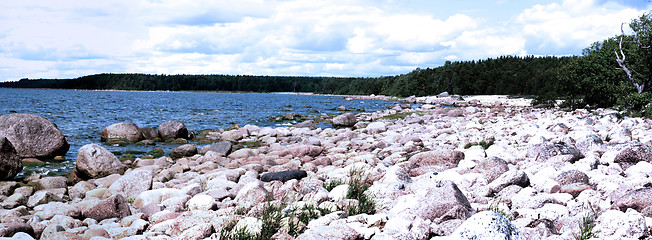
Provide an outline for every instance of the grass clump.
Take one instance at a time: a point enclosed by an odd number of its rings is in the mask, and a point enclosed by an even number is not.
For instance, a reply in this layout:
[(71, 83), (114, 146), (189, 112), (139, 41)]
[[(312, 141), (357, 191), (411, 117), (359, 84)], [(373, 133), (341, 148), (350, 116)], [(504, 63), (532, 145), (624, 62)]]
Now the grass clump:
[[(263, 240), (272, 239), (272, 236), (284, 228), (288, 234), (296, 237), (305, 231), (307, 225), (311, 220), (316, 219), (331, 212), (329, 209), (325, 209), (310, 205), (300, 207), (296, 207), (287, 209), (287, 205), (280, 203), (275, 203), (270, 201), (264, 204), (262, 214), (258, 217), (262, 223), (260, 232), (253, 232), (246, 228), (236, 228), (237, 222), (234, 220), (225, 224), (220, 233), (220, 239), (235, 240), (261, 239)], [(233, 215), (242, 215), (246, 214), (246, 209), (242, 208), (236, 208)]]
[(336, 187), (345, 183), (341, 180), (335, 179), (337, 180), (334, 180), (324, 183), (323, 187), (330, 192), (331, 191)]
[(581, 218), (579, 223), (580, 233), (577, 235), (574, 234), (574, 238), (577, 240), (587, 240), (592, 238), (596, 238), (599, 231), (594, 231), (595, 224), (597, 216), (597, 213), (594, 208), (590, 203), (588, 208), (588, 210), (585, 215)]
[(363, 171), (358, 169), (351, 169), (349, 173), (349, 187), (346, 196), (347, 199), (354, 199), (358, 201), (357, 207), (352, 204), (349, 204), (346, 210), (349, 216), (360, 214), (362, 213), (373, 214), (375, 213), (375, 202), (372, 195), (365, 192), (371, 185), (367, 174), (363, 176)]
[(496, 212), (502, 215), (506, 218), (511, 221), (513, 220), (513, 217), (509, 211), (507, 211), (500, 207), (500, 206), (503, 202), (503, 200), (499, 198), (497, 198), (493, 201), (491, 202), (487, 209), (487, 210)]

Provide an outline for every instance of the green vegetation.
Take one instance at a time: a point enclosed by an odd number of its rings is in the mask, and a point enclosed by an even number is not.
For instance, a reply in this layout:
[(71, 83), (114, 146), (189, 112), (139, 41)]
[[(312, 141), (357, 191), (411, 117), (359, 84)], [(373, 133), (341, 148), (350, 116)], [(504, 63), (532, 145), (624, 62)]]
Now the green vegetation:
[(496, 212), (502, 215), (506, 218), (511, 221), (513, 220), (513, 217), (511, 213), (509, 213), (509, 211), (502, 208), (501, 209), (501, 204), (503, 204), (503, 200), (500, 198), (495, 198), (490, 204), (487, 209), (487, 210)]
[(419, 111), (415, 112), (402, 112), (394, 114), (387, 115), (380, 118), (380, 119), (387, 120), (392, 120), (403, 119), (413, 114), (421, 115), (425, 115), (426, 113), (424, 112)]
[[(307, 225), (311, 220), (316, 219), (331, 212), (330, 210), (308, 205), (301, 207), (288, 208), (286, 204), (270, 201), (265, 203), (262, 213), (259, 218), (262, 222), (262, 226), (260, 232), (253, 232), (246, 228), (235, 228), (237, 224), (236, 218), (225, 223), (220, 233), (220, 239), (227, 239), (231, 240), (244, 239), (272, 239), (272, 236), (284, 227), (290, 235), (296, 237), (305, 231)], [(246, 209), (242, 208), (237, 208), (233, 214), (237, 216), (242, 216), (246, 214)], [(287, 224), (283, 225), (284, 221)]]
[[(81, 89), (161, 90), (255, 92), (308, 92), (334, 94), (387, 95), (406, 97), (411, 95), (420, 96), (433, 95), (446, 91), (452, 94), (467, 95), (494, 94), (504, 94), (513, 96), (536, 95), (534, 104), (551, 107), (556, 106), (570, 109), (581, 108), (615, 107), (630, 115), (652, 117), (652, 93), (650, 89), (652, 82), (652, 13), (647, 13), (629, 23), (632, 34), (622, 34), (593, 44), (585, 49), (581, 56), (560, 57), (548, 56), (544, 57), (526, 56), (503, 56), (493, 59), (454, 62), (448, 61), (442, 66), (434, 68), (418, 68), (407, 74), (369, 78), (303, 77), (280, 76), (205, 75), (100, 74), (71, 79), (23, 79), (19, 81), (0, 83), (0, 87)], [(121, 141), (106, 144), (128, 144)], [(559, 106), (556, 100), (562, 100)]]
[(595, 223), (597, 215), (597, 214), (594, 208), (590, 203), (588, 209), (588, 210), (584, 216), (580, 219), (579, 225), (580, 231), (579, 235), (574, 235), (575, 239), (578, 240), (587, 240), (592, 238), (596, 238), (599, 231), (594, 231)]
[(475, 143), (469, 143), (465, 144), (464, 149), (468, 149), (473, 146), (477, 146), (476, 145), (483, 147), (485, 150), (487, 149), (492, 145), (494, 144), (494, 140), (492, 139), (488, 139), (490, 140), (483, 140), (479, 142)]
[(330, 192), (333, 189), (338, 186), (344, 184), (344, 182), (340, 180), (336, 179), (337, 180), (332, 180), (328, 182), (324, 183), (323, 187)]
[(358, 201), (358, 206), (350, 205), (345, 210), (349, 216), (360, 214), (362, 213), (373, 214), (375, 213), (375, 202), (372, 195), (365, 192), (371, 185), (371, 182), (367, 175), (363, 175), (363, 171), (358, 169), (354, 169), (352, 168), (349, 173), (349, 187), (346, 196), (347, 199), (354, 199)]

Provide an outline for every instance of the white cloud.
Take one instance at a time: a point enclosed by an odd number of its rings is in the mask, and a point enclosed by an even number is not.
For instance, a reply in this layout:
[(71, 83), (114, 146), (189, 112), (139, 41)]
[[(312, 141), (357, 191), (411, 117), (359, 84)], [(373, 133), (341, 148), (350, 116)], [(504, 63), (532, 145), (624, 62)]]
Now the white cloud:
[[(518, 17), (516, 23), (522, 25), (522, 29), (525, 36), (529, 41), (537, 43), (531, 50), (536, 51), (540, 54), (544, 54), (548, 49), (557, 49), (562, 51), (571, 49), (575, 50), (589, 46), (592, 42), (599, 41), (614, 36), (619, 33), (621, 23), (628, 22), (632, 19), (644, 13), (644, 11), (631, 8), (622, 7), (616, 8), (606, 8), (592, 0), (564, 0), (561, 4), (553, 3), (546, 5), (536, 5), (529, 9), (524, 10)], [(573, 52), (568, 52), (564, 54), (573, 54)]]
[[(525, 3), (501, 0), (476, 3), (470, 8), (467, 1), (445, 3), (453, 10), (443, 15), (438, 5), (428, 1), (310, 0), (134, 0), (83, 2), (73, 0), (51, 1), (22, 0), (0, 2), (0, 77), (0, 81), (15, 80), (24, 77), (34, 78), (75, 77), (87, 74), (110, 72), (233, 74), (367, 76), (403, 74), (417, 67), (435, 67), (447, 60), (468, 60), (509, 55), (579, 54), (589, 44), (617, 34), (621, 22), (627, 22), (643, 13), (639, 4), (629, 0), (608, 1), (602, 0), (560, 0), (522, 7)], [(509, 9), (510, 16), (502, 16), (502, 9)]]

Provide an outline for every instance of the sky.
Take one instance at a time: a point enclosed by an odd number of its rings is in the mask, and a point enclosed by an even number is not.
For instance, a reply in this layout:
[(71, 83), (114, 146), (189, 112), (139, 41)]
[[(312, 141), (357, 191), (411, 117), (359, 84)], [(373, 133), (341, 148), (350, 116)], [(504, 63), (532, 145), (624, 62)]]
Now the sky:
[(122, 0), (92, 1), (70, 0), (22, 0), (0, 2), (0, 81), (14, 81), (24, 78), (72, 78), (101, 73), (200, 74), (375, 77), (408, 73), (414, 69), (441, 66), (446, 61), (461, 61), (494, 58), (503, 55), (525, 56), (578, 55), (590, 44), (619, 34), (621, 24), (652, 10), (651, 0), (472, 0), (229, 0)]

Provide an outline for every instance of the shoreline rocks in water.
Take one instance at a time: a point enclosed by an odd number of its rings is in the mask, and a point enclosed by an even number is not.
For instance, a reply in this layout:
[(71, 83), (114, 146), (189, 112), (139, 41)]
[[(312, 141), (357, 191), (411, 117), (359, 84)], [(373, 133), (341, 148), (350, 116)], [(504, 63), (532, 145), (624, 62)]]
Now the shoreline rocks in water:
[[(652, 119), (614, 117), (611, 110), (598, 109), (593, 113), (583, 110), (568, 112), (488, 103), (477, 100), (472, 108), (444, 109), (424, 105), (415, 109), (399, 106), (373, 113), (346, 114), (351, 128), (314, 128), (312, 124), (275, 128), (254, 126), (206, 132), (216, 143), (198, 150), (192, 145), (180, 146), (174, 159), (164, 156), (151, 159), (139, 158), (125, 165), (99, 145), (88, 145), (79, 150), (76, 172), (84, 178), (76, 180), (35, 175), (26, 177), (23, 184), (11, 181), (0, 181), (0, 237), (19, 237), (26, 239), (111, 239), (212, 239), (244, 237), (283, 239), (571, 239), (580, 232), (579, 224), (593, 222), (595, 239), (650, 239), (652, 226), (652, 160), (649, 156), (652, 148)], [(181, 124), (171, 124), (177, 133), (167, 135), (171, 139), (183, 137)], [(478, 144), (490, 140), (494, 144)]]
[(43, 117), (30, 114), (18, 114), (0, 115), (0, 136), (6, 137), (12, 144), (18, 154), (22, 158), (53, 158), (56, 156), (64, 156), (68, 151), (70, 146), (64, 135), (55, 124)]

